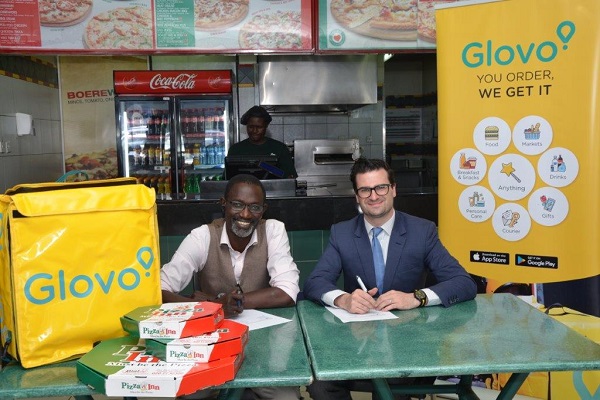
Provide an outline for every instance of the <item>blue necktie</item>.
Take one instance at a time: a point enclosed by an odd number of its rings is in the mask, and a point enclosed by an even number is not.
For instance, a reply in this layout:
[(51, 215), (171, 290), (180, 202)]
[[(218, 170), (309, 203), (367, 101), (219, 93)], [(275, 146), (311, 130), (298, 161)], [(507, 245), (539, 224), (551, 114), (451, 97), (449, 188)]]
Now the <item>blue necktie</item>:
[(381, 295), (383, 292), (383, 285), (385, 269), (385, 263), (382, 248), (377, 236), (384, 230), (380, 227), (375, 227), (371, 229), (373, 233), (372, 243), (372, 247), (374, 266), (375, 270), (376, 282), (378, 289), (377, 295)]

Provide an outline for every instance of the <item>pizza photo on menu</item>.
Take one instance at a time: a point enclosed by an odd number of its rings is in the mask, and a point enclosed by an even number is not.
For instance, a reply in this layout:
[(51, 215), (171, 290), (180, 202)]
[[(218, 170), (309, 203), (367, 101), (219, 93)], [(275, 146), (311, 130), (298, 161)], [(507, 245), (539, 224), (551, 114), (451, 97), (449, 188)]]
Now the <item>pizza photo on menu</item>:
[(417, 30), (419, 39), (429, 42), (436, 42), (436, 34), (435, 11), (435, 5), (437, 4), (450, 3), (458, 0), (419, 0), (418, 7), (418, 26)]
[(330, 11), (334, 19), (343, 27), (349, 30), (362, 35), (387, 40), (417, 40), (417, 0), (330, 0)]
[(38, 7), (41, 26), (59, 27), (63, 27), (75, 25), (81, 22), (87, 18), (91, 12), (93, 7), (93, 0), (39, 0)]
[(149, 49), (153, 48), (152, 14), (149, 8), (138, 6), (122, 7), (102, 12), (93, 16), (87, 24), (84, 33), (83, 41), (86, 48), (93, 49)]
[(252, 16), (240, 29), (239, 34), (239, 45), (241, 49), (302, 49), (301, 15), (299, 11), (269, 11)]
[(249, 0), (194, 0), (195, 24), (195, 29), (201, 31), (213, 31), (225, 29), (233, 26), (244, 20), (248, 14), (249, 10)]

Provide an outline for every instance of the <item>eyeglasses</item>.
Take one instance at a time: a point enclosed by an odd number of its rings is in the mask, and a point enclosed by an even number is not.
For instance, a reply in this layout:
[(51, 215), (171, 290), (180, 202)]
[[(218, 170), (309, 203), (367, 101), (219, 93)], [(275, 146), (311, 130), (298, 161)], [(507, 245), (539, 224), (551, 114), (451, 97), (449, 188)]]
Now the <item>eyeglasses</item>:
[(362, 187), (357, 189), (356, 191), (357, 195), (361, 198), (367, 198), (371, 196), (372, 191), (375, 191), (376, 194), (380, 196), (384, 196), (384, 195), (388, 194), (389, 190), (392, 185), (393, 184), (382, 184), (372, 187)]
[(249, 211), (253, 214), (259, 214), (263, 212), (265, 207), (263, 206), (265, 205), (257, 204), (248, 204), (238, 201), (228, 201), (228, 202), (234, 212), (241, 212), (247, 207)]

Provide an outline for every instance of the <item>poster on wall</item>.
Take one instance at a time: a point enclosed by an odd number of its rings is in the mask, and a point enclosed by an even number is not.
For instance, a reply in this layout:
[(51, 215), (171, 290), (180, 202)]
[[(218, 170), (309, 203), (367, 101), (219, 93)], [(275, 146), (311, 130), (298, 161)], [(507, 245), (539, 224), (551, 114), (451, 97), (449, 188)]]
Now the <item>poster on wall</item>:
[(436, 48), (436, 38), (435, 5), (440, 4), (453, 3), (461, 0), (364, 0), (359, 1), (343, 0), (319, 0), (318, 11), (318, 24), (319, 30), (318, 49), (323, 51), (340, 50), (359, 50), (432, 49)]
[(590, 0), (520, 0), (522, 1), (466, 2), (436, 8), (438, 37), (439, 181), (439, 233), (446, 246), (471, 273), (504, 282), (547, 283), (598, 276), (600, 248), (596, 245), (600, 232), (598, 207), (592, 205), (599, 196), (600, 150), (597, 98), (600, 93), (598, 58), (600, 54), (600, 1)]
[(147, 57), (90, 57), (62, 56), (59, 60), (65, 167), (66, 172), (76, 170), (85, 171), (90, 179), (104, 179), (118, 177), (118, 171), (116, 143), (117, 139), (116, 128), (113, 77), (113, 70), (143, 70), (148, 68)]
[(264, 1), (260, 0), (233, 0), (225, 2), (213, 0), (72, 0), (24, 0), (17, 2), (0, 2), (0, 50), (63, 51), (74, 53), (105, 53), (109, 50), (113, 54), (137, 53), (148, 54), (163, 52), (175, 53), (201, 50), (208, 53), (256, 51), (269, 51), (304, 52), (313, 50), (312, 37), (312, 11), (311, 0)]

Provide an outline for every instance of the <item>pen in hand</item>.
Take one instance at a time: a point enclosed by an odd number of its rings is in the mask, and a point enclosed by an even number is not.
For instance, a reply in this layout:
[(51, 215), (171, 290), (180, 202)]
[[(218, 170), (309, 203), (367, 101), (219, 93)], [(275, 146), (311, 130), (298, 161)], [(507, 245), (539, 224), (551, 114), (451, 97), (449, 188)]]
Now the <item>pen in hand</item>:
[(368, 292), (368, 291), (365, 285), (360, 277), (360, 276), (357, 275), (356, 278), (358, 283), (360, 287), (363, 291)]
[[(238, 282), (236, 286), (237, 288), (237, 294), (243, 294), (243, 292), (241, 287), (239, 283)], [(237, 300), (237, 305), (238, 307), (242, 307), (242, 302), (241, 300)]]

